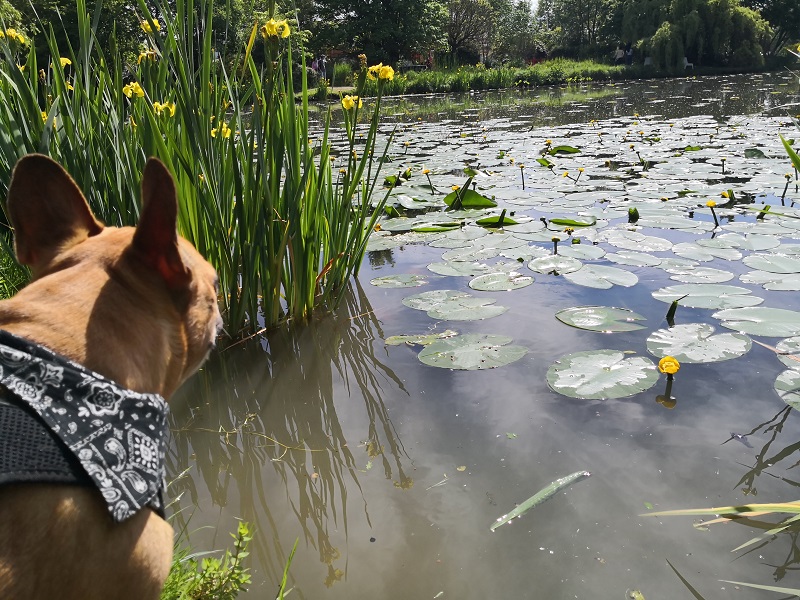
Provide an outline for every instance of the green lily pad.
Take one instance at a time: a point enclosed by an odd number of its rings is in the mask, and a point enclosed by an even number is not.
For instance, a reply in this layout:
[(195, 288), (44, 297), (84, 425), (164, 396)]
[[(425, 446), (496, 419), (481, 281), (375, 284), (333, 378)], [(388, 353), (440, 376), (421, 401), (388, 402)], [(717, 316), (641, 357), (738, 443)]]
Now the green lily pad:
[(771, 273), (789, 274), (800, 273), (800, 256), (788, 256), (776, 254), (754, 254), (745, 257), (741, 262), (754, 269)]
[(429, 270), (440, 275), (449, 276), (467, 276), (472, 277), (492, 271), (492, 268), (488, 264), (477, 262), (449, 261), (445, 262), (430, 263), (427, 267)]
[(685, 258), (706, 262), (718, 258), (726, 260), (740, 260), (743, 254), (734, 248), (726, 247), (714, 247), (704, 246), (694, 242), (683, 242), (674, 245), (672, 249), (675, 254)]
[(461, 204), (462, 208), (492, 208), (497, 206), (497, 203), (493, 200), (471, 189), (461, 190), (453, 191), (442, 200), (449, 206), (452, 206), (456, 199), (457, 194), (461, 193)]
[(404, 298), (402, 302), (406, 306), (419, 310), (425, 310), (430, 317), (443, 320), (480, 320), (497, 316), (506, 312), (508, 308), (501, 306), (493, 306), (496, 300), (476, 297), (466, 293), (453, 290), (434, 290)]
[(792, 337), (780, 341), (775, 347), (778, 352), (777, 357), (783, 364), (792, 369), (800, 370), (800, 337)]
[(646, 253), (633, 251), (621, 250), (615, 253), (609, 253), (605, 255), (606, 259), (614, 263), (632, 266), (658, 266), (662, 261), (662, 259)]
[(639, 330), (645, 327), (634, 322), (647, 320), (643, 316), (628, 309), (602, 306), (579, 306), (558, 311), (555, 315), (557, 319), (566, 324), (581, 329), (602, 332), (622, 332)]
[(477, 276), (469, 282), (469, 287), (479, 291), (508, 291), (522, 288), (530, 285), (535, 281), (533, 277), (524, 275), (514, 271), (509, 272), (499, 272), (489, 273)]
[(580, 352), (565, 355), (549, 367), (546, 377), (549, 385), (554, 391), (573, 398), (590, 399), (603, 399), (627, 397), (651, 388), (659, 378), (659, 373), (655, 364), (645, 357), (633, 356), (627, 358), (622, 351), (606, 349)]
[(778, 395), (785, 403), (794, 408), (800, 410), (800, 371), (792, 369), (787, 369), (778, 375), (774, 384), (774, 388)]
[(753, 271), (740, 276), (740, 280), (744, 283), (749, 283), (763, 286), (767, 290), (794, 291), (800, 291), (800, 273), (776, 273), (761, 271)]
[(734, 277), (733, 273), (723, 270), (705, 267), (694, 267), (685, 269), (669, 269), (671, 274), (670, 279), (685, 283), (723, 283), (730, 280)]
[(535, 272), (546, 274), (562, 274), (577, 271), (584, 266), (579, 260), (569, 257), (557, 255), (551, 255), (533, 259), (528, 263), (528, 267)]
[(401, 274), (399, 275), (385, 276), (372, 279), (370, 282), (374, 286), (386, 288), (397, 288), (418, 287), (427, 284), (432, 277), (414, 274)]
[(575, 258), (581, 260), (596, 260), (605, 256), (606, 251), (598, 246), (587, 244), (564, 244), (559, 250), (559, 255)]
[(564, 274), (565, 278), (574, 283), (584, 286), (599, 289), (609, 289), (615, 285), (619, 285), (625, 287), (630, 287), (634, 285), (638, 282), (638, 277), (634, 274), (628, 271), (614, 267), (599, 265), (589, 264), (576, 271), (570, 272)]
[(751, 335), (786, 338), (800, 335), (800, 312), (784, 309), (765, 307), (746, 307), (722, 310), (715, 313), (711, 317), (722, 320), (722, 326), (734, 330)]
[(656, 299), (668, 303), (679, 300), (680, 305), (695, 308), (717, 309), (751, 307), (763, 303), (763, 298), (752, 296), (751, 290), (742, 287), (717, 284), (684, 284), (662, 288), (653, 292), (652, 296)]
[(704, 363), (717, 362), (736, 358), (743, 355), (750, 350), (752, 343), (748, 336), (738, 333), (727, 333), (712, 335), (715, 328), (711, 325), (703, 323), (678, 324), (668, 329), (655, 330), (648, 338), (646, 342), (648, 351), (657, 357), (672, 356), (680, 362), (693, 363)]
[(482, 334), (466, 334), (452, 338), (434, 341), (423, 349), (418, 356), (419, 360), (425, 364), (441, 368), (467, 370), (477, 370), (494, 368), (506, 365), (521, 359), (529, 350), (525, 347), (517, 345), (509, 345), (513, 339), (505, 336)]
[(447, 330), (440, 333), (431, 334), (401, 335), (391, 336), (385, 339), (385, 343), (388, 345), (393, 346), (405, 344), (408, 345), (422, 345), (426, 346), (437, 340), (451, 338), (458, 335), (457, 331)]

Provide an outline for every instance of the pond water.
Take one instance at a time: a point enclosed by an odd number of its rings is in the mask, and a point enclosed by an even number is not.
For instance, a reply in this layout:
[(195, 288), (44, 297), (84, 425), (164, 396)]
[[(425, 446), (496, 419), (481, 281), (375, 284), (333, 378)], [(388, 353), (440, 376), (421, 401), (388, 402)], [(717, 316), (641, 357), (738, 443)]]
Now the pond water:
[[(745, 293), (713, 288), (705, 300), (683, 299), (675, 315), (676, 326), (701, 323), (727, 334), (717, 310), (759, 302), (730, 300), (727, 296), (746, 293), (764, 301), (758, 306), (798, 311), (800, 214), (790, 206), (800, 193), (778, 134), (798, 136), (789, 116), (800, 113), (797, 77), (780, 74), (630, 82), (614, 85), (388, 101), (384, 132), (397, 127), (384, 173), (412, 172), (393, 194), (397, 205), (440, 199), (467, 180), (463, 168), (473, 167), (475, 191), (492, 197), (521, 225), (479, 237), (475, 211), (457, 215), (467, 226), (450, 233), (412, 232), (455, 217), (414, 212), (404, 220), (387, 220), (373, 239), (360, 275), (336, 313), (301, 328), (278, 330), (218, 352), (172, 401), (170, 477), (187, 472), (170, 487), (180, 509), (175, 527), (185, 527), (196, 550), (229, 547), (237, 518), (253, 524), (250, 598), (273, 598), (294, 540), (300, 538), (289, 576), (295, 598), (546, 598), (623, 599), (639, 589), (647, 599), (690, 597), (668, 560), (707, 598), (773, 598), (777, 595), (719, 581), (723, 579), (799, 588), (797, 529), (731, 552), (763, 531), (737, 522), (695, 529), (693, 517), (642, 517), (648, 511), (796, 500), (800, 419), (773, 387), (786, 368), (772, 349), (793, 332), (795, 313), (783, 315), (778, 335), (751, 334), (756, 343), (744, 355), (719, 362), (683, 362), (666, 399), (666, 376), (654, 370), (660, 356), (648, 353), (647, 340), (655, 331), (669, 332), (665, 317), (671, 299), (687, 292), (652, 296), (659, 289), (695, 281), (745, 288)], [(581, 399), (555, 391), (547, 384), (548, 370), (567, 354), (606, 348), (648, 361), (658, 380), (649, 389), (621, 398)], [(466, 370), (431, 367), (417, 359), (423, 346), (385, 343), (390, 336), (446, 332), (507, 336), (527, 352), (515, 362), (494, 369)], [(508, 308), (503, 314), (480, 320), (449, 320), (402, 304), (406, 297), (436, 289), (468, 293)], [(641, 329), (610, 334), (567, 326), (554, 316), (563, 309), (587, 305), (626, 308), (644, 317)], [(534, 283), (511, 291), (475, 291), (465, 275), (437, 275), (427, 265), (456, 260), (481, 272), (515, 270)], [(613, 267), (635, 276), (584, 279), (530, 270), (528, 262), (552, 251), (557, 236), (559, 257), (572, 254), (582, 267)], [(491, 534), (494, 521), (558, 478), (584, 469), (592, 474)], [(539, 218), (598, 221), (571, 232)], [(421, 287), (407, 288), (390, 279), (370, 284), (374, 278), (417, 274)], [(554, 169), (536, 163), (546, 149), (575, 146), (580, 153), (547, 155)], [(775, 213), (760, 220), (747, 205), (766, 201)], [(639, 210), (640, 222), (628, 225), (630, 207)], [(716, 199), (717, 230), (707, 200)], [(732, 189), (736, 204), (721, 196)]]

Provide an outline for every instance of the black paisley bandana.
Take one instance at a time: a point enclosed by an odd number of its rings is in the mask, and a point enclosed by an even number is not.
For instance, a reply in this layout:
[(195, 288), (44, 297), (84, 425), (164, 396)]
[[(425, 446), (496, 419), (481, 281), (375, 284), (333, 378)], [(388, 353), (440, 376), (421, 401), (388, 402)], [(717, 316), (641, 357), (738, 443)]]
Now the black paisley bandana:
[(121, 387), (114, 382), (46, 348), (0, 329), (0, 383), (37, 413), (72, 452), (102, 494), (113, 520), (121, 523), (146, 505), (162, 511), (162, 493), (165, 488), (165, 456), (168, 406), (160, 395), (138, 393)]

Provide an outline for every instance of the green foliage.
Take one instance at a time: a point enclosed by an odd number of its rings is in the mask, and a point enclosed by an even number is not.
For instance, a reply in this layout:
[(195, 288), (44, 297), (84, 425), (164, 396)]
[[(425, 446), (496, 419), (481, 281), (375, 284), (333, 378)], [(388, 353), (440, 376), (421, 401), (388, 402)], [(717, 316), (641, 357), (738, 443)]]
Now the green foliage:
[(649, 53), (655, 67), (666, 69), (682, 69), (684, 56), (695, 65), (727, 65), (746, 68), (761, 67), (764, 63), (764, 53), (768, 50), (771, 31), (768, 23), (756, 12), (740, 5), (739, 0), (626, 0), (623, 21), (623, 36), (627, 39), (639, 42), (640, 48)]
[[(61, 50), (56, 35), (47, 37), (51, 56), (67, 55), (70, 60), (44, 65), (42, 80), (35, 52), (31, 52), (22, 72), (8, 46), (0, 72), (0, 182), (7, 186), (12, 165), (26, 152), (44, 152), (61, 162), (85, 192), (95, 214), (109, 225), (128, 225), (137, 222), (139, 179), (147, 156), (161, 157), (175, 177), (180, 201), (179, 229), (218, 270), (227, 332), (233, 336), (287, 319), (308, 320), (316, 307), (335, 307), (350, 277), (358, 271), (369, 234), (382, 207), (373, 213), (370, 202), (379, 169), (373, 160), (381, 86), (362, 142), (355, 153), (355, 124), (349, 133), (349, 151), (333, 158), (345, 174), (334, 177), (327, 126), (317, 140), (310, 141), (306, 80), (301, 75), (302, 103), (295, 104), (291, 37), (261, 33), (254, 27), (248, 41), (248, 52), (233, 59), (231, 69), (214, 59), (212, 30), (202, 26), (212, 18), (211, 3), (177, 0), (174, 13), (165, 4), (158, 4), (160, 31), (149, 21), (152, 32), (146, 36), (150, 51), (142, 56), (127, 84), (118, 54), (109, 59), (100, 49), (83, 0), (78, 0), (78, 35), (75, 52)], [(269, 59), (260, 71), (249, 52), (259, 44)], [(143, 0), (138, 10), (147, 15)], [(367, 75), (363, 66), (360, 87)]]
[(249, 554), (247, 549), (252, 537), (250, 525), (240, 521), (236, 533), (230, 535), (234, 538), (233, 550), (226, 550), (222, 558), (208, 557), (200, 559), (198, 555), (192, 554), (185, 548), (176, 548), (170, 571), (161, 595), (161, 600), (199, 600), (203, 599), (224, 600), (232, 600), (238, 596), (240, 591), (246, 591), (246, 587), (251, 581), (248, 568), (243, 567), (243, 561)]

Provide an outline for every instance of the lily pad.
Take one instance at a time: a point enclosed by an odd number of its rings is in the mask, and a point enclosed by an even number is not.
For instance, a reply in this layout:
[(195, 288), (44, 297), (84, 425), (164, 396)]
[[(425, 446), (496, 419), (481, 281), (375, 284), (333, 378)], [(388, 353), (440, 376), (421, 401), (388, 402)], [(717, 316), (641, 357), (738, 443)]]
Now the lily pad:
[(775, 348), (778, 352), (777, 357), (782, 363), (788, 367), (796, 370), (800, 370), (800, 337), (794, 337), (779, 341)]
[(385, 344), (393, 346), (405, 344), (408, 345), (428, 345), (437, 340), (449, 338), (459, 335), (456, 331), (450, 330), (443, 331), (445, 332), (431, 334), (401, 335), (391, 336), (385, 339)]
[(644, 327), (635, 322), (647, 320), (643, 316), (628, 309), (602, 306), (579, 306), (558, 311), (555, 315), (557, 319), (566, 324), (581, 329), (602, 332), (621, 332), (638, 330)]
[(695, 267), (684, 269), (670, 269), (669, 272), (674, 274), (670, 275), (670, 279), (685, 283), (723, 283), (732, 279), (734, 276), (732, 272), (706, 267)]
[(585, 399), (603, 399), (628, 397), (648, 389), (654, 385), (659, 378), (657, 367), (648, 358), (636, 356), (626, 357), (622, 351), (607, 349), (578, 352), (566, 355), (550, 366), (546, 376), (548, 383), (553, 390), (569, 397)]
[(557, 255), (550, 255), (533, 259), (528, 263), (528, 267), (535, 272), (546, 274), (562, 274), (577, 271), (584, 266), (579, 260), (569, 257)]
[(486, 263), (474, 262), (446, 261), (448, 262), (442, 262), (432, 263), (427, 266), (428, 270), (440, 275), (451, 276), (467, 276), (472, 277), (489, 272), (493, 269)]
[(476, 290), (483, 291), (508, 291), (529, 286), (533, 283), (534, 277), (523, 275), (518, 272), (510, 271), (512, 272), (499, 272), (489, 273), (477, 276), (469, 282), (469, 287)]
[(751, 290), (742, 287), (717, 284), (686, 284), (682, 285), (669, 286), (655, 291), (651, 294), (655, 299), (668, 303), (679, 300), (680, 305), (695, 308), (717, 309), (749, 307), (755, 306), (761, 303), (763, 299), (751, 295)]
[(399, 275), (385, 276), (372, 279), (370, 283), (375, 286), (385, 288), (396, 288), (419, 287), (427, 284), (432, 277), (414, 274), (401, 274)]
[(493, 306), (496, 300), (476, 297), (464, 292), (460, 292), (453, 290), (435, 290), (404, 298), (402, 302), (406, 306), (419, 310), (425, 310), (430, 317), (443, 320), (480, 320), (497, 316), (507, 311), (507, 307), (499, 306)]
[(451, 338), (434, 341), (425, 347), (418, 355), (419, 360), (425, 364), (436, 367), (451, 369), (472, 370), (490, 369), (506, 365), (521, 359), (529, 350), (525, 347), (517, 345), (509, 345), (513, 339), (505, 336), (482, 334), (467, 334)]
[(753, 271), (740, 276), (740, 280), (744, 283), (749, 283), (763, 286), (767, 290), (794, 291), (800, 291), (800, 273), (774, 273), (762, 271)]
[(634, 285), (638, 282), (638, 277), (634, 274), (625, 270), (610, 266), (589, 264), (576, 271), (563, 274), (565, 278), (574, 283), (584, 286), (599, 289), (609, 289), (615, 285), (619, 285), (625, 287), (630, 287)]
[(445, 204), (452, 206), (455, 201), (458, 194), (461, 194), (461, 208), (489, 208), (496, 207), (497, 203), (493, 200), (471, 189), (462, 189), (449, 193), (444, 199)]
[(792, 369), (787, 369), (778, 375), (774, 384), (774, 389), (783, 401), (790, 406), (796, 409), (800, 410), (800, 371)]
[(791, 337), (800, 335), (800, 312), (784, 309), (765, 307), (747, 307), (723, 310), (714, 313), (712, 317), (722, 320), (722, 326), (734, 330), (751, 335), (755, 335), (771, 337)]
[(755, 254), (745, 257), (741, 262), (754, 269), (771, 273), (789, 274), (796, 273), (800, 273), (800, 256), (788, 256), (776, 254)]
[(563, 256), (567, 256), (581, 260), (596, 260), (601, 258), (606, 255), (606, 251), (598, 246), (587, 244), (568, 244), (559, 249), (559, 254)]
[(657, 357), (672, 356), (680, 362), (691, 363), (704, 363), (717, 362), (736, 358), (743, 355), (750, 350), (752, 343), (748, 336), (738, 333), (726, 333), (713, 335), (715, 328), (711, 325), (703, 323), (678, 324), (668, 329), (655, 330), (648, 338), (646, 343), (648, 351)]

